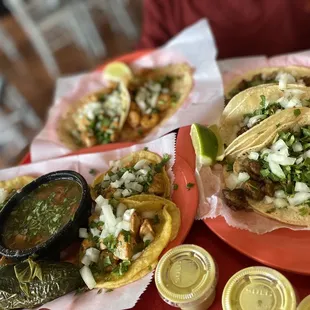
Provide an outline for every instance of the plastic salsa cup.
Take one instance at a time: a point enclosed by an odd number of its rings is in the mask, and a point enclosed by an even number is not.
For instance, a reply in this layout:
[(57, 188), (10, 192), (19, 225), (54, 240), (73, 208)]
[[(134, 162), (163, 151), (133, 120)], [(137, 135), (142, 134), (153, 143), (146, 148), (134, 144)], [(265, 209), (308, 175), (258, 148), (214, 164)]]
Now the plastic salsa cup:
[(222, 297), (222, 306), (223, 310), (277, 310), (296, 310), (297, 303), (296, 300), (296, 295), (293, 287), (286, 277), (285, 277), (279, 272), (271, 268), (260, 266), (243, 269), (232, 276), (225, 286)]
[(206, 310), (211, 306), (215, 298), (216, 288), (218, 278), (216, 265), (211, 255), (202, 248), (195, 245), (181, 245), (170, 250), (162, 257), (158, 264), (155, 274), (155, 282), (160, 295), (165, 302), (172, 306), (180, 308), (184, 310)]
[(297, 308), (297, 310), (310, 310), (310, 295), (309, 295), (303, 299)]

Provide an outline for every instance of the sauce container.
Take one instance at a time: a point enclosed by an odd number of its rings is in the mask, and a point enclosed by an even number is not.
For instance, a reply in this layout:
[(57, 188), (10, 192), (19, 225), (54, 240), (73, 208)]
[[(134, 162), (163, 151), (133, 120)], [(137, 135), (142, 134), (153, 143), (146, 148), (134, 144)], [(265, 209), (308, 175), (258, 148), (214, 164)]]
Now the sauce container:
[(222, 297), (222, 306), (223, 310), (295, 310), (297, 305), (295, 292), (293, 287), (286, 277), (277, 271), (273, 269), (261, 266), (246, 268), (236, 273), (227, 283), (224, 289)]
[(303, 299), (297, 308), (297, 310), (310, 310), (310, 295), (309, 295)]
[(172, 306), (180, 308), (184, 310), (207, 310), (212, 304), (215, 297), (217, 281), (217, 267), (211, 255), (202, 248), (195, 245), (181, 245), (170, 250), (162, 257), (158, 264), (155, 274), (155, 282), (160, 295), (165, 302)]

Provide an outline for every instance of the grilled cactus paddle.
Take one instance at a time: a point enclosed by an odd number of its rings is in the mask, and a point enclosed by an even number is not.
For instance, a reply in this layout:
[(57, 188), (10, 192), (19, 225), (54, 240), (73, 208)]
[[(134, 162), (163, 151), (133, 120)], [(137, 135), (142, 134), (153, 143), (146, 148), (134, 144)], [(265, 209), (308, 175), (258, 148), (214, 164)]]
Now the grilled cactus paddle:
[(65, 262), (51, 262), (43, 261), (35, 262), (28, 258), (26, 261), (16, 264), (6, 265), (0, 268), (0, 309), (32, 308), (38, 306), (55, 299), (79, 288), (84, 285), (79, 273), (79, 269), (73, 264)]

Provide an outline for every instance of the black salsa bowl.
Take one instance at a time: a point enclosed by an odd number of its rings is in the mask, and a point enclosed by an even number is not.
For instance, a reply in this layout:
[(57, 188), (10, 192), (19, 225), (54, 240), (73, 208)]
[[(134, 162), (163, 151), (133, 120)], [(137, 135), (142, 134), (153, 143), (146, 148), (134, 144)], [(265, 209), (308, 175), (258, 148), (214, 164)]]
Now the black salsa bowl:
[[(64, 170), (54, 172), (41, 176), (30, 183), (14, 194), (5, 205), (0, 215), (0, 254), (6, 257), (17, 260), (22, 260), (34, 255), (41, 258), (54, 258), (59, 257), (59, 253), (78, 239), (79, 231), (79, 227), (86, 227), (88, 219), (90, 215), (92, 205), (92, 201), (89, 188), (87, 183), (83, 176), (74, 171), (68, 170)], [(64, 226), (59, 229), (45, 241), (33, 247), (25, 249), (11, 249), (5, 246), (3, 239), (4, 225), (11, 213), (20, 202), (26, 197), (40, 186), (56, 180), (68, 180), (73, 181), (80, 185), (81, 189), (81, 197), (78, 206), (70, 220)], [(43, 213), (41, 217), (45, 217)]]

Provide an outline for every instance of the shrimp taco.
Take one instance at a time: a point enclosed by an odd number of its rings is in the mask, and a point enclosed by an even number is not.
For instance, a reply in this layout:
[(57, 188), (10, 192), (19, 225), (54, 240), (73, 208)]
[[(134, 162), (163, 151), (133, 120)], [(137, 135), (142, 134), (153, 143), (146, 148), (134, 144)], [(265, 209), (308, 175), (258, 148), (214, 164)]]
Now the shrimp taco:
[(80, 254), (80, 261), (83, 266), (81, 270), (82, 277), (87, 285), (90, 289), (95, 287), (100, 288), (113, 289), (133, 282), (141, 278), (154, 269), (161, 253), (169, 243), (177, 236), (180, 225), (180, 214), (179, 210), (175, 204), (169, 200), (151, 195), (143, 195), (127, 198), (122, 198), (115, 204), (101, 196), (96, 197), (96, 208), (89, 220), (90, 230), (80, 229), (80, 236), (85, 238), (82, 244)]
[(253, 210), (265, 216), (276, 220), (285, 223), (298, 226), (310, 226), (310, 109), (306, 108), (295, 109), (283, 111), (276, 116), (275, 120), (278, 124), (278, 128), (274, 128), (272, 132), (266, 133), (261, 136), (259, 141), (254, 145), (239, 153), (233, 164), (233, 172), (226, 167), (224, 176), (226, 187), (222, 192), (226, 205), (235, 210)]
[(20, 176), (4, 181), (0, 181), (0, 210), (2, 210), (7, 201), (12, 197), (15, 192), (34, 180), (35, 178), (31, 176)]
[(121, 141), (135, 141), (141, 139), (150, 132), (157, 126), (162, 123), (175, 113), (180, 107), (188, 96), (193, 86), (192, 68), (187, 64), (183, 63), (181, 64), (173, 64), (158, 68), (152, 69), (145, 69), (139, 72), (135, 73), (129, 83), (128, 88), (130, 93), (131, 99), (130, 109), (126, 123), (122, 131), (121, 136)]
[(310, 88), (293, 84), (288, 84), (285, 89), (280, 89), (278, 85), (262, 85), (251, 88), (240, 93), (233, 98), (225, 108), (222, 114), (220, 125), (220, 133), (225, 144), (228, 145), (228, 148), (233, 148), (229, 144), (237, 145), (251, 135), (244, 135), (256, 128), (256, 138), (259, 138), (258, 132), (262, 132), (268, 129), (270, 125), (274, 123), (275, 116), (283, 110), (298, 107), (306, 107), (310, 106)]
[(171, 188), (170, 181), (166, 169), (166, 165), (171, 157), (166, 154), (162, 157), (155, 153), (145, 150), (141, 151), (135, 152), (119, 160), (117, 160), (111, 163), (111, 168), (106, 172), (98, 175), (93, 182), (91, 189), (91, 194), (93, 199), (100, 195), (108, 199), (113, 198), (117, 199), (142, 194), (152, 194), (166, 198), (170, 198)]
[(122, 129), (128, 114), (130, 103), (130, 99), (128, 91), (126, 87), (122, 82), (116, 83), (111, 82), (110, 86), (95, 93), (90, 94), (71, 105), (62, 117), (58, 120), (57, 131), (60, 141), (73, 150), (83, 147), (89, 147), (100, 144), (105, 144), (118, 141)]
[(225, 104), (227, 104), (234, 96), (243, 91), (249, 88), (264, 84), (279, 83), (283, 85), (287, 83), (298, 84), (305, 86), (310, 86), (310, 68), (306, 67), (296, 66), (290, 66), (286, 67), (272, 67), (262, 68), (251, 71), (239, 76), (233, 80), (225, 86)]

